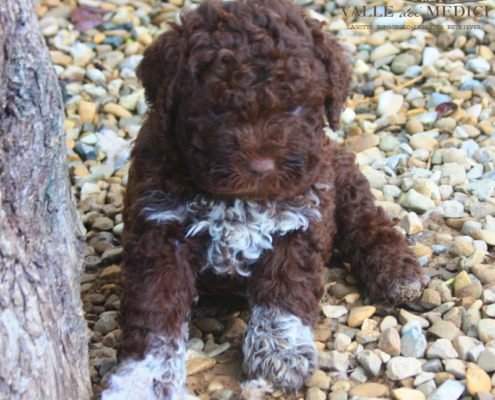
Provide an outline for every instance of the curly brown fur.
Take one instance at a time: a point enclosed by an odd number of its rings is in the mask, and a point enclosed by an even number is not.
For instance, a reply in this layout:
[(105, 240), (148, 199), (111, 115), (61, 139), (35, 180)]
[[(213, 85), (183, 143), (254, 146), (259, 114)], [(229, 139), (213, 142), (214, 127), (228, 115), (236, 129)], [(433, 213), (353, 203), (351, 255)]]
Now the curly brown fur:
[[(171, 399), (178, 395), (173, 386), (166, 387), (167, 365), (175, 365), (179, 377), (180, 360), (167, 360), (174, 348), (179, 349), (185, 339), (183, 331), (193, 300), (204, 292), (209, 294), (231, 282), (241, 294), (249, 293), (250, 305), (262, 315), (280, 315), (282, 330), (269, 327), (255, 331), (255, 322), (248, 332), (247, 366), (251, 380), (265, 381), (288, 390), (297, 390), (314, 368), (316, 354), (311, 347), (285, 352), (281, 349), (292, 341), (285, 336), (314, 324), (323, 290), (321, 272), (334, 243), (364, 282), (373, 301), (403, 301), (416, 296), (421, 288), (422, 272), (420, 266), (381, 208), (376, 208), (366, 180), (354, 164), (354, 156), (337, 147), (323, 132), (325, 114), (331, 127), (337, 130), (350, 85), (351, 68), (343, 48), (321, 31), (321, 23), (308, 17), (302, 9), (284, 0), (240, 0), (228, 2), (205, 0), (197, 9), (182, 15), (182, 25), (174, 25), (148, 48), (136, 73), (143, 83), (151, 111), (135, 143), (125, 205), (124, 264), (125, 283), (120, 320), (124, 331), (118, 354), (129, 372), (134, 362), (142, 369), (153, 366), (146, 379), (152, 379), (157, 399)], [(250, 353), (263, 343), (272, 345), (266, 368), (259, 367), (261, 361)], [(162, 353), (154, 351), (156, 340), (174, 344)], [(311, 362), (304, 369), (299, 357), (311, 357)], [(142, 364), (153, 354), (153, 363)], [(105, 393), (119, 393), (115, 387)], [(223, 266), (213, 265), (220, 258)]]

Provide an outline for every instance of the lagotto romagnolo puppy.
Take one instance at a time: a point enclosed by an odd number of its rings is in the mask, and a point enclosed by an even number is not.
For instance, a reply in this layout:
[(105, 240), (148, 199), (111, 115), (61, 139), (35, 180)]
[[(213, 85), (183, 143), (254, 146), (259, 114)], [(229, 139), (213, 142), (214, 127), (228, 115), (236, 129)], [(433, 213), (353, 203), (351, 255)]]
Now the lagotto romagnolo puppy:
[(251, 312), (243, 350), (247, 381), (244, 385), (245, 397), (253, 399), (255, 390), (281, 389), (295, 392), (318, 366), (318, 353), (313, 340), (311, 327), (317, 317), (319, 300), (323, 293), (321, 271), (335, 246), (364, 284), (372, 301), (409, 302), (421, 292), (424, 279), (423, 271), (402, 237), (380, 207), (376, 207), (367, 181), (355, 164), (354, 155), (340, 148), (327, 137), (324, 130), (325, 115), (332, 129), (337, 129), (350, 84), (351, 68), (347, 53), (322, 31), (322, 24), (286, 0), (241, 0), (225, 2), (205, 0), (199, 7), (182, 15), (182, 25), (173, 25), (147, 49), (137, 71), (151, 109), (134, 145), (124, 213), (124, 291), (121, 303), (122, 338), (119, 350), (120, 365), (102, 399), (179, 399), (183, 393), (186, 376), (185, 353), (190, 307), (197, 297), (231, 285), (248, 296)]

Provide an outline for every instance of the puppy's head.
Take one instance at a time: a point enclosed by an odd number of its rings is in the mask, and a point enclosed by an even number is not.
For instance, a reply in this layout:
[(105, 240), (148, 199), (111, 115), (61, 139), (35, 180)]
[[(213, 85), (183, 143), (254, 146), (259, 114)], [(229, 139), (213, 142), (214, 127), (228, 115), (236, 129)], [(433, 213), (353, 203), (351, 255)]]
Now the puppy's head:
[(187, 162), (192, 178), (199, 187), (210, 193), (252, 199), (280, 197), (292, 197), (302, 192), (314, 182), (320, 167), (325, 113), (332, 128), (338, 129), (340, 114), (347, 97), (351, 70), (342, 48), (322, 32), (320, 23), (308, 17), (302, 9), (285, 0), (240, 0), (223, 3), (215, 0), (205, 0), (197, 9), (182, 16), (182, 26), (173, 25), (169, 31), (159, 37), (146, 51), (137, 73), (143, 83), (152, 111), (162, 116), (165, 131), (173, 136), (175, 143)]

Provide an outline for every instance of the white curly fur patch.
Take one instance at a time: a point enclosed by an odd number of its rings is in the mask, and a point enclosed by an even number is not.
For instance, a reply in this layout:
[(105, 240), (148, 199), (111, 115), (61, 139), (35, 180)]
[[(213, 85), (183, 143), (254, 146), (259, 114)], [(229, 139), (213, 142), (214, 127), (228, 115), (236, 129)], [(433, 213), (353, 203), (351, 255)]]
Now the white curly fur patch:
[[(292, 202), (279, 202), (268, 200), (255, 202), (236, 199), (230, 204), (220, 200), (207, 200), (202, 196), (198, 196), (191, 202), (185, 205), (179, 205), (172, 209), (166, 209), (166, 202), (163, 194), (155, 193), (155, 202), (143, 210), (147, 220), (154, 221), (161, 224), (165, 224), (176, 221), (186, 224), (188, 228), (187, 236), (194, 236), (207, 231), (211, 239), (206, 255), (207, 261), (205, 268), (213, 268), (218, 275), (223, 274), (236, 273), (243, 276), (250, 276), (250, 265), (258, 259), (266, 249), (271, 249), (274, 238), (298, 230), (307, 230), (311, 219), (320, 220), (321, 215), (317, 208), (320, 204), (320, 200), (313, 190), (308, 190), (304, 196), (300, 196)], [(314, 184), (315, 188), (322, 190), (330, 190), (327, 185)]]
[(318, 365), (318, 352), (314, 343), (312, 329), (302, 323), (301, 319), (280, 309), (266, 306), (254, 306), (243, 348), (244, 358), (244, 369), (248, 376), (254, 379), (243, 385), (248, 390), (259, 387), (258, 391), (265, 391), (266, 385), (259, 385), (260, 380), (265, 381), (277, 388), (294, 391), (302, 387), (306, 378), (315, 371)]
[(273, 392), (274, 390), (273, 386), (263, 379), (257, 379), (255, 380), (251, 380), (246, 382), (242, 384), (242, 391), (240, 397), (241, 400), (261, 400), (264, 395)]
[[(180, 339), (171, 339), (156, 335), (150, 334), (150, 345), (148, 353), (144, 359), (139, 361), (131, 359), (126, 360), (120, 364), (116, 372), (110, 377), (109, 388), (102, 393), (101, 400), (181, 400), (185, 394), (184, 386), (186, 378), (185, 351), (185, 337)], [(182, 335), (187, 331), (187, 324), (183, 324)], [(165, 391), (169, 392), (169, 395), (164, 395)]]
[(406, 303), (411, 302), (417, 297), (421, 294), (423, 287), (429, 282), (430, 278), (426, 276), (423, 281), (417, 279), (411, 278), (406, 278), (401, 281), (395, 280), (391, 286), (391, 288), (389, 291), (389, 295), (391, 299), (398, 303)]

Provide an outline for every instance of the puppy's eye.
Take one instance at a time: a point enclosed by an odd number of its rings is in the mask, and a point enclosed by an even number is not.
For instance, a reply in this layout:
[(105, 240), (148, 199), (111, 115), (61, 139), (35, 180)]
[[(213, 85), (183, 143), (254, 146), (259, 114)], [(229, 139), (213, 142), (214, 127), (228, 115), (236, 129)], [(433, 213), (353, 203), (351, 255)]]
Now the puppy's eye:
[(295, 108), (292, 110), (288, 112), (291, 114), (297, 116), (299, 116), (303, 108), (303, 106), (299, 106)]

